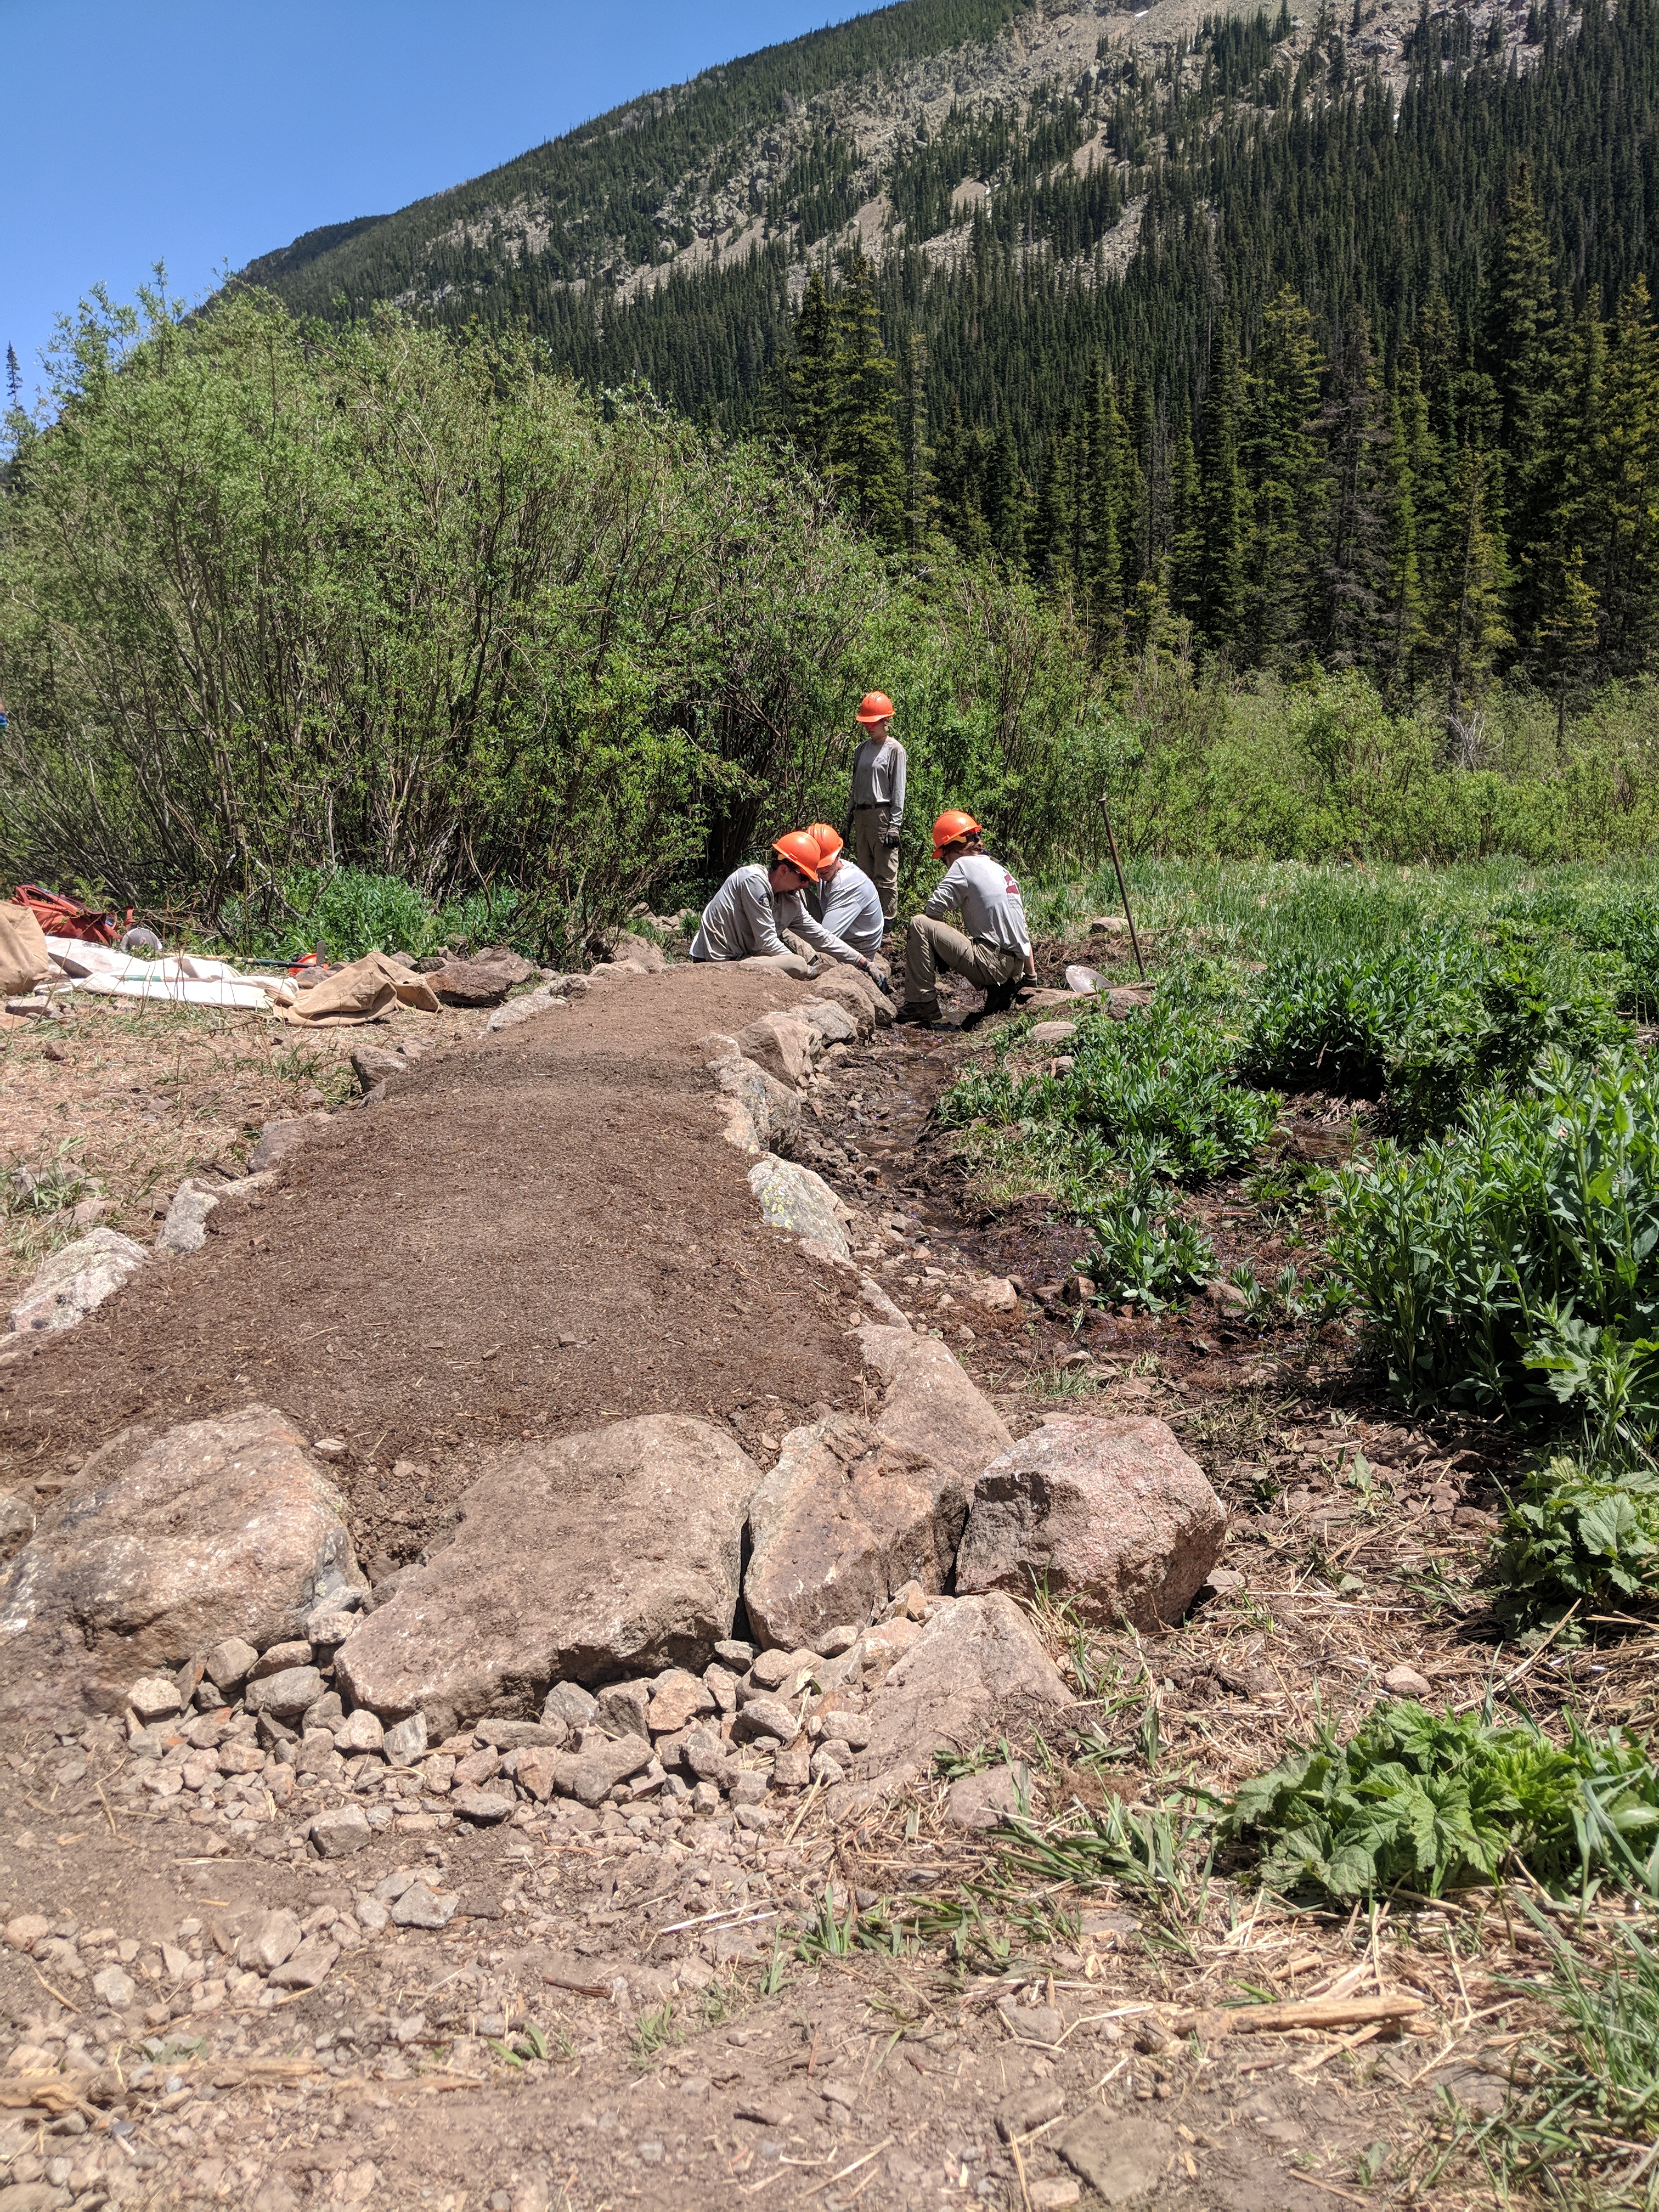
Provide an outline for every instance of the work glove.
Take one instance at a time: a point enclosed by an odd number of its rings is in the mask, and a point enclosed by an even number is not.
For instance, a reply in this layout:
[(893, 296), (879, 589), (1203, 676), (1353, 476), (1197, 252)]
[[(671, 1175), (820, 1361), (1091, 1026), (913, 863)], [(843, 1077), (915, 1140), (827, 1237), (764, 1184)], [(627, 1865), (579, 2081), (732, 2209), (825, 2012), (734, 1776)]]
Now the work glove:
[(884, 849), (890, 849), (897, 848), (901, 842), (898, 833), (890, 833), (883, 836), (880, 842)]

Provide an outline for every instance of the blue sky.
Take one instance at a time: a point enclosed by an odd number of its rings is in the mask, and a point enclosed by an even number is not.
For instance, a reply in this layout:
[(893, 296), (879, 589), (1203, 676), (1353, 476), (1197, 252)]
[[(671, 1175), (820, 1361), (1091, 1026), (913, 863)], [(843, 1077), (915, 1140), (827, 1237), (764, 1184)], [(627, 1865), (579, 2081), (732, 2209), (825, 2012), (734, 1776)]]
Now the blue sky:
[(59, 315), (100, 281), (124, 298), (163, 259), (173, 290), (194, 299), (212, 287), (216, 275), (322, 223), (385, 212), (482, 172), (638, 92), (682, 80), (703, 67), (860, 11), (859, 0), (611, 0), (605, 6), (514, 0), (0, 0), (0, 352), (14, 344), (23, 368), (26, 404), (40, 378), (35, 358)]

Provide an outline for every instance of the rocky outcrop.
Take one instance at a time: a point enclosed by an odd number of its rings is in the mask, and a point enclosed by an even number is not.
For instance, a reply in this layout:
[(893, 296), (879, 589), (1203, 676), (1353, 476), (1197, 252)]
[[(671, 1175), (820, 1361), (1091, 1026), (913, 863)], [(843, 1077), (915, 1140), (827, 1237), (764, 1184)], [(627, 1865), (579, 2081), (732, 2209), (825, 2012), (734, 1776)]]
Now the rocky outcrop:
[(0, 1668), (9, 1703), (36, 1677), (73, 1680), (93, 1704), (112, 1705), (146, 1669), (175, 1667), (235, 1638), (258, 1652), (302, 1635), (321, 1588), (358, 1580), (342, 1501), (307, 1451), (304, 1439), (280, 1412), (256, 1404), (233, 1414), (187, 1424), (159, 1437), (142, 1427), (125, 1431), (86, 1462), (75, 1484), (47, 1512), (0, 1583)]
[(739, 1033), (736, 1042), (743, 1054), (791, 1089), (800, 1090), (811, 1076), (818, 1041), (811, 1025), (793, 1013), (771, 1012), (758, 1018)]
[(1008, 1429), (941, 1341), (903, 1328), (867, 1324), (859, 1333), (866, 1365), (879, 1379), (884, 1394), (873, 1417), (875, 1425), (891, 1441), (956, 1472), (969, 1481), (1012, 1443)]
[(428, 1565), (404, 1574), (396, 1592), (339, 1650), (336, 1677), (349, 1698), (392, 1721), (422, 1711), (434, 1736), (488, 1713), (530, 1716), (555, 1681), (597, 1682), (678, 1666), (700, 1671), (732, 1626), (738, 1592), (741, 1532), (759, 1471), (725, 1431), (684, 1416), (659, 1414), (505, 1453), (464, 1498), (457, 1535)]
[(11, 1329), (23, 1333), (52, 1332), (72, 1327), (125, 1285), (149, 1257), (145, 1249), (108, 1228), (99, 1228), (53, 1253), (44, 1263), (9, 1315)]
[(1226, 1513), (1207, 1481), (1164, 1421), (1150, 1418), (1052, 1420), (1012, 1447), (980, 1474), (957, 1562), (958, 1591), (1027, 1590), (1040, 1578), (1052, 1595), (1072, 1601), (1080, 1618), (1104, 1626), (1125, 1622), (1146, 1631), (1177, 1619), (1218, 1561), (1224, 1536)]
[(958, 1473), (887, 1438), (852, 1416), (834, 1416), (786, 1436), (781, 1458), (754, 1493), (750, 1510), (751, 1555), (743, 1589), (750, 1626), (761, 1644), (787, 1649), (811, 1645), (821, 1632), (839, 1624), (862, 1623), (911, 1581), (930, 1594), (945, 1589), (968, 1512), (969, 1486)]

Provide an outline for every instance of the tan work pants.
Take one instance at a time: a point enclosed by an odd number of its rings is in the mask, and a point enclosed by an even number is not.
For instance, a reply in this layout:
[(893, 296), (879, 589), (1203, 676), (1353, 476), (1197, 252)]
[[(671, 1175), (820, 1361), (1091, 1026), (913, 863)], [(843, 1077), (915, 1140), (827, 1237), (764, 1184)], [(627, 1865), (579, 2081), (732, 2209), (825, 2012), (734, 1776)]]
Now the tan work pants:
[(884, 915), (890, 921), (895, 914), (898, 863), (898, 846), (884, 846), (884, 809), (872, 806), (854, 809), (854, 857), (858, 866), (869, 877), (877, 890)]
[(905, 1004), (931, 1012), (938, 1009), (937, 971), (940, 967), (961, 976), (986, 993), (1011, 981), (1024, 968), (1023, 956), (1016, 951), (999, 951), (976, 943), (941, 921), (919, 915), (909, 923), (906, 945)]

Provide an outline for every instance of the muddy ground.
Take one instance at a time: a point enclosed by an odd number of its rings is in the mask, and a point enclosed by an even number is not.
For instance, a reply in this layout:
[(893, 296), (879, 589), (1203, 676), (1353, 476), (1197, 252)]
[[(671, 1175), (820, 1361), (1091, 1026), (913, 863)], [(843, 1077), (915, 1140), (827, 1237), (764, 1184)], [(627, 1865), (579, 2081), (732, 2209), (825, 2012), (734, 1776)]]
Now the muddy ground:
[[(48, 2204), (416, 2205), (508, 2212), (613, 2205), (1036, 2208), (1125, 2201), (1310, 2212), (1413, 2175), (1429, 2203), (1462, 2191), (1432, 2165), (1453, 2109), (1490, 2110), (1536, 2021), (1537, 1940), (1474, 1899), (1348, 1915), (1289, 1912), (1234, 1877), (1076, 1884), (945, 1817), (947, 1778), (849, 1832), (799, 1799), (760, 1833), (717, 1814), (659, 1838), (542, 1814), (489, 1832), (410, 1810), (351, 1861), (315, 1861), (276, 1807), (224, 1826), (148, 1795), (113, 1723), (66, 1716), (60, 1732), (11, 1733), (0, 1761), (0, 1904), (53, 1919), (48, 1961), (0, 1951), (0, 2015), (11, 2022), (12, 2074), (70, 2050), (100, 2090), (55, 2115), (0, 2092), (0, 2212)], [(343, 1474), (361, 1555), (391, 1564), (441, 1541), (457, 1498), (494, 1442), (654, 1408), (725, 1417), (762, 1462), (815, 1407), (857, 1402), (854, 1314), (842, 1285), (754, 1223), (740, 1161), (720, 1143), (695, 1041), (805, 994), (798, 985), (682, 969), (602, 984), (587, 1000), (483, 1044), (466, 1017), (385, 1106), (338, 1113), (264, 1207), (115, 1302), (44, 1356), (0, 1370), (0, 1482), (43, 1498), (113, 1428), (262, 1399), (352, 1444)], [(938, 1328), (1019, 1431), (1057, 1408), (1159, 1414), (1206, 1468), (1231, 1513), (1225, 1576), (1167, 1636), (1073, 1638), (1065, 1620), (1039, 1615), (1080, 1702), (1042, 1741), (1020, 1736), (1037, 1819), (1194, 1783), (1224, 1790), (1327, 1717), (1349, 1719), (1403, 1662), (1449, 1703), (1477, 1701), (1494, 1677), (1542, 1717), (1571, 1695), (1607, 1721), (1647, 1697), (1642, 1655), (1498, 1650), (1478, 1583), (1503, 1457), (1488, 1437), (1401, 1424), (1337, 1334), (1189, 1316), (1079, 1315), (1050, 1292), (1083, 1248), (1039, 1203), (981, 1204), (929, 1117), (972, 1038), (890, 1030), (842, 1063), (818, 1098), (818, 1163), (858, 1210), (863, 1260), (919, 1326)], [(1168, 2033), (1152, 2007), (1357, 1990), (1408, 1991), (1422, 2009), (1385, 2030), (1205, 2039)], [(322, 1986), (271, 2003), (230, 1985), (215, 1923), (253, 1902), (332, 1925), (343, 1954)], [(9, 1127), (40, 1097), (56, 1140), (99, 1135), (100, 1032), (80, 1019), (52, 1062), (33, 1034), (3, 1039)], [(464, 1898), (447, 1929), (371, 1929), (358, 1902), (402, 1869), (429, 1872)], [(1222, 1255), (1271, 1272), (1286, 1237), (1230, 1183), (1203, 1200)], [(233, 1052), (264, 1066), (212, 1137), (290, 1100), (298, 1075), (269, 1076), (280, 1042), (251, 1024)], [(181, 1024), (154, 1013), (122, 1045), (125, 1079), (160, 1098)], [(988, 1314), (966, 1291), (980, 1272), (1019, 1279), (1018, 1310)], [(131, 2003), (112, 2008), (91, 1983), (111, 1963), (131, 1976)], [(1309, 1141), (1333, 1126), (1330, 1101), (1297, 1102)], [(176, 1120), (158, 1112), (155, 1155), (179, 1158)]]

